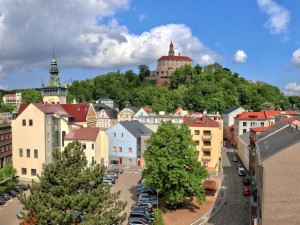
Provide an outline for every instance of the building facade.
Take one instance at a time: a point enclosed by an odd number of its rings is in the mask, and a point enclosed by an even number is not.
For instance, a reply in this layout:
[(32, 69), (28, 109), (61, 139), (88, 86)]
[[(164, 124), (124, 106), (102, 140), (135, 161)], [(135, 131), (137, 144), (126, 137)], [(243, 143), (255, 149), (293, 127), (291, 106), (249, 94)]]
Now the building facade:
[(43, 100), (44, 103), (57, 103), (66, 104), (67, 102), (67, 88), (62, 86), (61, 85), (58, 73), (59, 73), (59, 71), (57, 67), (57, 62), (53, 54), (53, 58), (51, 62), (50, 75), (49, 81), (47, 86), (46, 87), (42, 81), (41, 93)]
[(12, 163), (12, 132), (11, 123), (4, 123), (0, 124), (0, 169), (4, 167), (7, 164)]
[(247, 132), (242, 134), (237, 137), (237, 153), (243, 164), (247, 170), (248, 172), (249, 170), (249, 161), (250, 143), (250, 131)]
[(152, 131), (142, 124), (137, 121), (124, 121), (116, 124), (107, 130), (106, 131), (108, 136), (109, 144), (109, 160), (118, 160), (119, 164), (133, 165), (142, 166), (144, 165), (144, 161), (143, 154), (146, 148), (146, 140), (149, 138)]
[(72, 142), (77, 140), (82, 143), (81, 144), (84, 149), (85, 154), (88, 162), (88, 165), (95, 162), (101, 164), (99, 165), (107, 166), (109, 162), (108, 161), (108, 138), (106, 133), (99, 128), (85, 128), (81, 127), (79, 128), (74, 128), (65, 136), (64, 141), (65, 141), (65, 145), (67, 145)]
[(221, 157), (221, 149), (223, 141), (223, 121), (218, 115), (217, 120), (215, 120), (205, 115), (199, 116), (194, 116), (190, 115), (184, 117), (184, 121), (188, 126), (190, 130), (192, 137), (196, 144), (196, 148), (199, 153), (198, 160), (205, 166), (208, 171), (219, 171), (220, 167)]
[(133, 116), (138, 112), (138, 108), (134, 106), (131, 106), (128, 100), (125, 104), (125, 108), (118, 113), (118, 122), (127, 121), (131, 121), (133, 120)]
[(108, 129), (109, 128), (118, 122), (118, 114), (117, 110), (116, 110), (112, 108), (104, 108), (97, 112), (96, 111), (97, 117), (97, 124), (96, 126), (101, 128)]
[(246, 110), (241, 107), (237, 106), (233, 106), (235, 107), (232, 107), (223, 112), (222, 116), (223, 122), (224, 127), (223, 128), (224, 138), (229, 139), (229, 126), (230, 128), (233, 124), (234, 126), (234, 117), (235, 117), (239, 114), (245, 111)]
[(3, 96), (3, 100), (4, 104), (9, 104), (14, 106), (18, 106), (17, 107), (21, 104), (22, 104), (23, 100), (22, 95), (21, 93), (18, 93), (14, 94), (6, 94)]

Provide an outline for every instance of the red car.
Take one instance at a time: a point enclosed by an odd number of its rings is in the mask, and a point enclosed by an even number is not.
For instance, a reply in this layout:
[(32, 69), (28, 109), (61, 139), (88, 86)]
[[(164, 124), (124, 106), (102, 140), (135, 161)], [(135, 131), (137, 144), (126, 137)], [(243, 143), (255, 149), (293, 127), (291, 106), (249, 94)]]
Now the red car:
[(248, 187), (244, 187), (243, 190), (243, 195), (245, 196), (249, 196), (250, 194), (250, 188)]

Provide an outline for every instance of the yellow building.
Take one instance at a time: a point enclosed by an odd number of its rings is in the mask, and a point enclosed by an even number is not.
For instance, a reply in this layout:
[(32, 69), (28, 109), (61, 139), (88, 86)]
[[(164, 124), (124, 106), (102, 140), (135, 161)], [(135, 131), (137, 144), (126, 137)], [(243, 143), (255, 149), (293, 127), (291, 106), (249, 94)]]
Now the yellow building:
[(106, 166), (108, 165), (108, 137), (106, 133), (99, 128), (86, 128), (80, 127), (82, 128), (74, 128), (70, 131), (68, 135), (65, 136), (65, 145), (76, 140), (80, 141), (82, 145), (85, 150), (85, 154), (89, 165), (93, 162), (96, 161), (96, 162)]
[(125, 104), (125, 108), (118, 113), (118, 122), (126, 121), (130, 121), (133, 120), (133, 116), (140, 110), (138, 108), (134, 106), (130, 106), (130, 104), (128, 100)]
[(190, 115), (184, 117), (184, 121), (188, 126), (190, 130), (194, 140), (196, 144), (196, 148), (199, 153), (199, 161), (205, 166), (208, 171), (219, 171), (221, 156), (221, 150), (223, 138), (223, 122), (220, 116), (215, 116), (213, 117), (205, 115), (198, 115), (200, 116)]
[(89, 103), (84, 108), (82, 104), (72, 104), (72, 107), (68, 107), (69, 104), (54, 104), (35, 103), (31, 104), (21, 104), (19, 109), (17, 118), (12, 121), (12, 137), (13, 159), (13, 165), (17, 170), (17, 174), (20, 178), (29, 180), (33, 179), (37, 179), (37, 174), (41, 174), (43, 164), (48, 164), (53, 162), (53, 158), (52, 153), (55, 148), (62, 150), (66, 145), (64, 138), (73, 127), (92, 126), (94, 125), (89, 120)]

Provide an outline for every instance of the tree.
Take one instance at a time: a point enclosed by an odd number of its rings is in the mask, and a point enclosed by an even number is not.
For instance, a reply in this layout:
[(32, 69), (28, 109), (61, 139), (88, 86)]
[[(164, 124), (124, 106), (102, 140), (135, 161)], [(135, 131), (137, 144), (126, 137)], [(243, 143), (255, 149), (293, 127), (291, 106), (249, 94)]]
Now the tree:
[(14, 177), (16, 173), (16, 170), (11, 163), (7, 164), (0, 170), (3, 171), (4, 174), (6, 178)]
[(176, 208), (181, 204), (186, 196), (192, 200), (195, 196), (200, 205), (205, 199), (205, 192), (202, 186), (202, 181), (208, 177), (208, 173), (198, 160), (198, 153), (195, 148), (195, 144), (188, 128), (185, 124), (180, 127), (178, 127), (169, 121), (161, 123), (156, 133), (152, 133), (148, 142), (147, 150), (145, 151), (144, 156), (147, 167), (143, 172), (143, 175), (146, 179), (146, 184), (160, 190), (166, 197), (166, 202), (169, 207)]
[(28, 103), (26, 104), (33, 103), (40, 103), (42, 101), (41, 92), (37, 90), (30, 89), (27, 89), (19, 91), (16, 92), (21, 92), (23, 99), (23, 103)]
[(141, 81), (144, 81), (145, 77), (151, 76), (150, 75), (150, 71), (148, 66), (143, 64), (138, 67), (139, 71), (139, 75), (138, 75)]
[(15, 109), (18, 107), (8, 104), (1, 104), (1, 107), (0, 112), (8, 112), (12, 113), (17, 110)]
[(107, 185), (102, 183), (105, 168), (97, 164), (87, 165), (87, 160), (80, 142), (76, 141), (71, 143), (61, 152), (56, 149), (53, 155), (55, 162), (51, 164), (43, 165), (43, 171), (39, 178), (40, 182), (34, 182), (30, 187), (30, 195), (28, 196), (24, 193), (18, 197), (20, 201), (24, 206), (20, 217), (26, 221), (30, 221), (30, 216), (34, 213), (34, 224), (58, 224), (62, 225), (69, 224), (75, 224), (75, 220), (78, 216), (80, 212), (84, 218), (82, 224), (99, 224), (103, 225), (112, 224), (121, 224), (126, 218), (126, 213), (119, 215), (124, 209), (127, 204), (117, 200), (119, 196), (120, 192), (112, 193)]
[(3, 170), (0, 170), (0, 181), (3, 181), (6, 177), (5, 176), (5, 172), (4, 174)]

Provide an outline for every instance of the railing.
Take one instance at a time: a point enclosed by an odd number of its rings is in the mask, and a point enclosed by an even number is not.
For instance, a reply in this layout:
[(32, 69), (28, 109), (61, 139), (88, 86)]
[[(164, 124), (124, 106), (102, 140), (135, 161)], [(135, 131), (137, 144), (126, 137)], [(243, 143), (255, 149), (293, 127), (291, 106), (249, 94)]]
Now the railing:
[(211, 160), (211, 156), (202, 156), (202, 161), (210, 161)]
[(202, 146), (202, 151), (210, 151), (212, 147), (210, 146)]
[(211, 140), (212, 136), (213, 135), (203, 135), (202, 138), (204, 140)]

